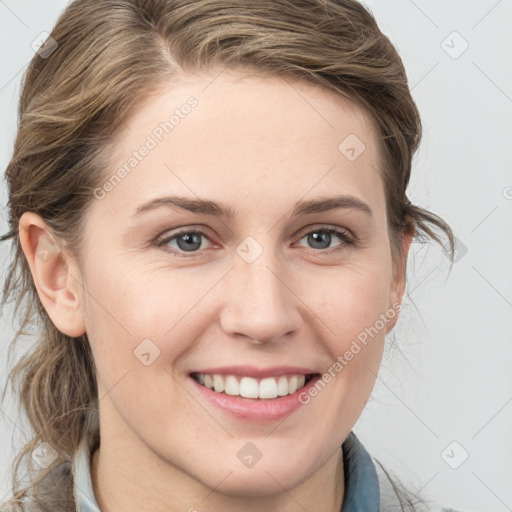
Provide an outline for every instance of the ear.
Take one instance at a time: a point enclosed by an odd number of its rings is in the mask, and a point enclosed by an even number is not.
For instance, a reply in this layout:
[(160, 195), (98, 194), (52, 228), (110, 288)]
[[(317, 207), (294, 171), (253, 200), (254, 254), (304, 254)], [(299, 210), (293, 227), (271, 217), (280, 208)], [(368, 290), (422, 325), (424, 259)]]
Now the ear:
[(410, 228), (402, 230), (399, 234), (401, 253), (397, 257), (397, 261), (393, 263), (393, 278), (390, 290), (390, 295), (389, 310), (393, 309), (396, 313), (386, 324), (386, 333), (389, 333), (394, 327), (398, 319), (399, 315), (398, 313), (401, 305), (406, 283), (406, 274), (408, 253), (414, 236), (414, 227), (411, 226)]
[(81, 300), (81, 280), (75, 260), (61, 249), (43, 219), (38, 215), (32, 212), (25, 212), (19, 220), (19, 238), (21, 246), (29, 265), (33, 279), (40, 301), (57, 329), (68, 336), (78, 337), (85, 333), (85, 321), (83, 315)]

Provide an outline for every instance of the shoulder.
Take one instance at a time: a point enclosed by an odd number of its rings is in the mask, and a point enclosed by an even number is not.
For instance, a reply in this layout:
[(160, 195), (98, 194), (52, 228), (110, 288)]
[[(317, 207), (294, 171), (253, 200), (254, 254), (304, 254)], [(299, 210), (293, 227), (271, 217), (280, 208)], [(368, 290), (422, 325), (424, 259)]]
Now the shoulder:
[(385, 512), (465, 512), (461, 510), (437, 504), (430, 500), (408, 489), (395, 477), (390, 474), (378, 460), (372, 457), (377, 475), (379, 484), (380, 498), (380, 511)]

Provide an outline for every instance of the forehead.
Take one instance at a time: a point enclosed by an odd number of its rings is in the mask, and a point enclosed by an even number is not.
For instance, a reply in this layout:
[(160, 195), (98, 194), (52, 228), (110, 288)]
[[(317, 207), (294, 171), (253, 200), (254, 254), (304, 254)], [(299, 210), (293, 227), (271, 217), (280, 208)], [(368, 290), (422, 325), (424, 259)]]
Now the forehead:
[(364, 196), (369, 200), (381, 200), (382, 188), (379, 167), (377, 131), (373, 122), (358, 106), (340, 94), (323, 87), (302, 81), (223, 69), (199, 74), (183, 74), (164, 84), (136, 107), (125, 124), (126, 128), (115, 139), (110, 149), (109, 170), (105, 175), (105, 180), (117, 173), (123, 176), (110, 189), (103, 206), (115, 203), (117, 209), (127, 209), (164, 192), (181, 193), (221, 200), (228, 195), (234, 200), (251, 197), (260, 207), (274, 195), (285, 202), (287, 197), (330, 193), (333, 186), (340, 188), (340, 192)]

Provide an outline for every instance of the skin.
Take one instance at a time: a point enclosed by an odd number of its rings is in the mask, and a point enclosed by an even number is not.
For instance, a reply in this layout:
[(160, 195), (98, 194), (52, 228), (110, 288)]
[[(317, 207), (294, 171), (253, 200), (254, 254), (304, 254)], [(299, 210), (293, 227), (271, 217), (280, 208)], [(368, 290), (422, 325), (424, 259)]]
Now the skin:
[[(372, 391), (380, 363), (386, 334), (394, 327), (398, 314), (313, 398), (280, 422), (256, 423), (233, 417), (200, 397), (188, 374), (196, 368), (246, 363), (261, 368), (277, 365), (307, 366), (321, 373), (327, 371), (361, 333), (403, 298), (405, 267), (392, 259), (375, 125), (367, 115), (341, 95), (310, 84), (232, 70), (182, 75), (136, 108), (112, 147), (106, 180), (168, 115), (193, 95), (199, 103), (103, 200), (93, 198), (85, 217), (83, 245), (79, 260), (63, 249), (47, 262), (37, 257), (38, 250), (51, 243), (52, 236), (41, 217), (27, 211), (20, 220), (20, 238), (41, 302), (58, 329), (71, 336), (88, 335), (98, 373), (101, 445), (92, 458), (92, 478), (95, 495), (102, 511), (230, 511), (297, 510), (340, 511), (344, 493), (341, 445), (356, 422)], [(164, 206), (131, 219), (136, 208), (154, 198), (171, 195), (220, 201), (235, 212), (231, 220)], [(354, 207), (291, 217), (291, 212), (298, 201), (337, 196), (352, 196), (369, 205), (371, 215)], [(175, 240), (160, 248), (150, 244), (156, 237), (192, 227), (201, 229), (205, 235), (193, 258)], [(348, 134), (355, 134), (367, 147), (355, 161), (349, 161), (337, 148)], [(335, 235), (322, 246), (316, 245), (306, 233), (318, 233), (323, 224), (351, 235), (354, 245)], [(144, 366), (133, 352), (148, 337), (161, 352), (150, 366)], [(246, 237), (253, 237), (264, 251), (250, 264), (235, 252)], [(249, 441), (263, 454), (261, 460), (249, 469), (237, 457), (238, 451)], [(406, 256), (411, 236), (403, 236), (403, 249)]]

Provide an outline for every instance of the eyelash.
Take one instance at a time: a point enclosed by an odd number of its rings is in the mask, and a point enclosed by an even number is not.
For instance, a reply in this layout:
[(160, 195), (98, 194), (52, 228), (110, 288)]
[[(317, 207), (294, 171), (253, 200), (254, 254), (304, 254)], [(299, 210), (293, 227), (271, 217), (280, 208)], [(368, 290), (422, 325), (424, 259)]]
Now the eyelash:
[[(320, 249), (311, 248), (320, 255), (326, 255), (343, 250), (356, 245), (356, 239), (346, 230), (336, 229), (329, 226), (321, 226), (302, 233), (298, 239), (299, 240), (313, 233), (326, 233), (337, 236), (342, 243), (334, 248)], [(193, 228), (181, 230), (169, 236), (160, 236), (155, 239), (152, 245), (157, 248), (162, 248), (171, 241), (185, 234), (194, 235), (200, 235), (206, 239), (210, 240), (208, 236), (203, 231)], [(172, 248), (163, 248), (166, 252), (171, 253), (178, 257), (193, 258), (201, 255), (201, 250), (187, 252)]]

